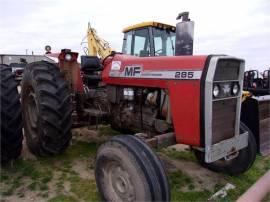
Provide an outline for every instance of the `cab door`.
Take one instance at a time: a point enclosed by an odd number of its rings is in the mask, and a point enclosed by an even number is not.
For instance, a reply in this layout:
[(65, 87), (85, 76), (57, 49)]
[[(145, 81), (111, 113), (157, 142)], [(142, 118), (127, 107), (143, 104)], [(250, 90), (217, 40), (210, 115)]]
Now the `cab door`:
[(137, 56), (142, 57), (148, 57), (153, 55), (153, 46), (152, 46), (149, 27), (145, 27), (147, 28), (144, 28), (133, 30), (130, 31), (125, 33), (124, 36), (122, 51), (125, 54)]

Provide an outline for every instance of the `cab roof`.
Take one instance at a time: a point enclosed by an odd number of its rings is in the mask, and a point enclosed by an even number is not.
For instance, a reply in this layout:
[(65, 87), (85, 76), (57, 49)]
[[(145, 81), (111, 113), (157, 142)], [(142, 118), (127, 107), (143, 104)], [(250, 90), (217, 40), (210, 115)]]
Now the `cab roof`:
[(146, 27), (150, 27), (150, 26), (159, 28), (164, 29), (172, 29), (170, 30), (175, 31), (175, 26), (170, 25), (158, 22), (150, 21), (148, 22), (144, 22), (140, 23), (130, 26), (127, 27), (123, 29), (123, 33), (125, 33), (129, 31), (137, 29)]

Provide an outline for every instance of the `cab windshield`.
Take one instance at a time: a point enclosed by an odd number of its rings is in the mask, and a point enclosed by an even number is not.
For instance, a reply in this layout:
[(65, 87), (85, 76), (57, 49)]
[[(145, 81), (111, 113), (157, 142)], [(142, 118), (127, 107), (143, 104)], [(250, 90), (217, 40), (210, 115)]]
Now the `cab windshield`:
[(135, 30), (132, 30), (124, 34), (124, 39), (123, 44), (122, 51), (124, 54), (133, 55), (141, 57), (158, 56), (171, 56), (175, 55), (175, 32), (169, 29), (162, 29), (154, 27), (148, 27), (139, 29)]

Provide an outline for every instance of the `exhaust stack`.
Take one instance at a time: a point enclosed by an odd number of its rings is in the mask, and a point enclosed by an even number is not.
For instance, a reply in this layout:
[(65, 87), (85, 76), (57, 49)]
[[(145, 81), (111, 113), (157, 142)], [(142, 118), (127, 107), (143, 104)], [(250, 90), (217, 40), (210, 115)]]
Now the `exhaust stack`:
[(193, 53), (193, 46), (194, 26), (194, 22), (189, 20), (189, 12), (183, 12), (181, 13), (180, 13), (176, 19), (176, 20), (180, 20), (182, 17), (182, 21), (177, 23), (176, 26), (176, 31), (175, 50), (175, 54), (176, 56), (183, 55), (192, 55)]

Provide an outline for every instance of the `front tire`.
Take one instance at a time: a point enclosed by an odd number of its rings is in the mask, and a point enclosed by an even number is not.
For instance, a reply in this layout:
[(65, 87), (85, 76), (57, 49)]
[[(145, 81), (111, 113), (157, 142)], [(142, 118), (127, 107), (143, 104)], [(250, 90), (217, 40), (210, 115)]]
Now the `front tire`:
[(248, 145), (245, 149), (240, 150), (238, 156), (230, 160), (228, 160), (222, 159), (212, 163), (206, 163), (204, 160), (204, 152), (199, 151), (195, 149), (195, 155), (198, 160), (199, 163), (204, 167), (216, 172), (220, 172), (232, 175), (238, 175), (243, 173), (247, 171), (253, 164), (256, 158), (257, 147), (255, 138), (253, 133), (252, 132), (245, 124), (241, 123), (240, 126), (240, 132), (244, 132), (247, 131), (249, 135), (248, 141)]
[(5, 164), (10, 160), (18, 158), (21, 153), (23, 136), (22, 129), (22, 121), (21, 108), (20, 97), (18, 93), (17, 87), (17, 83), (16, 83), (13, 75), (11, 69), (6, 65), (0, 64), (0, 82), (1, 86), (0, 93), (1, 100), (0, 101), (0, 108), (1, 114), (0, 118), (1, 134), (0, 141), (1, 139), (1, 145), (0, 149), (1, 153), (1, 165)]
[(26, 141), (31, 152), (38, 156), (51, 155), (60, 153), (66, 149), (71, 139), (71, 130), (72, 120), (71, 118), (72, 108), (69, 90), (64, 79), (61, 75), (59, 68), (55, 65), (44, 61), (29, 64), (25, 69), (22, 81), (22, 97), (23, 115)]
[(95, 173), (97, 186), (101, 195), (103, 200), (108, 201), (128, 202), (129, 201), (170, 201), (170, 194), (168, 180), (163, 166), (158, 158), (150, 148), (141, 140), (136, 137), (129, 135), (121, 135), (114, 137), (101, 146), (98, 151), (96, 159), (96, 166)]

